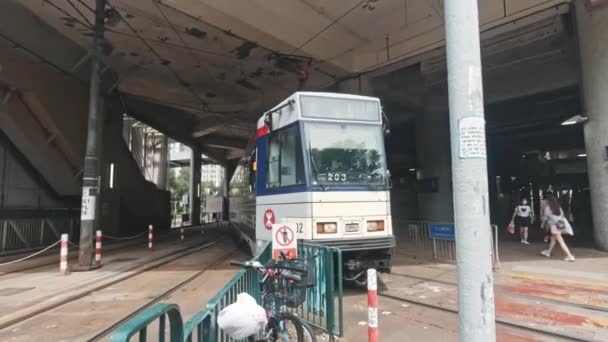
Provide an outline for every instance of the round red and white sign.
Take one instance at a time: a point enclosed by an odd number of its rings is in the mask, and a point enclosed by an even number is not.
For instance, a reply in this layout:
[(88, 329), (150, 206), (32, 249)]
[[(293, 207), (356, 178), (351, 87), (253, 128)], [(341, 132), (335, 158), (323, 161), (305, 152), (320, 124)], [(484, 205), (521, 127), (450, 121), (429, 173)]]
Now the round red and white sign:
[(282, 247), (286, 247), (291, 245), (295, 237), (294, 231), (289, 227), (287, 226), (283, 226), (277, 230), (275, 236), (275, 240), (278, 244), (278, 245)]
[(272, 224), (275, 224), (276, 220), (276, 217), (272, 209), (266, 209), (263, 216), (263, 221), (264, 225), (267, 230), (272, 230)]

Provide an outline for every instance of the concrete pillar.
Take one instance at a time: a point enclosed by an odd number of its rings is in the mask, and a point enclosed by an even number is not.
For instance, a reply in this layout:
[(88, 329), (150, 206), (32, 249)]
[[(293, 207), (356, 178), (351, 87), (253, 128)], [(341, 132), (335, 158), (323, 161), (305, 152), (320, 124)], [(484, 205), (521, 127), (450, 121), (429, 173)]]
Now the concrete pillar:
[[(80, 236), (78, 259), (78, 269), (87, 270), (98, 267), (93, 263), (94, 249), (94, 233), (97, 220), (99, 204), (97, 200), (100, 188), (99, 179), (99, 171), (98, 148), (100, 136), (100, 127), (103, 123), (103, 119), (100, 114), (103, 110), (101, 93), (102, 73), (102, 62), (100, 58), (94, 57), (91, 69), (89, 105), (86, 147), (83, 169), (82, 198)], [(96, 56), (102, 54), (103, 46), (105, 0), (96, 0), (94, 36), (93, 41)]]
[(141, 169), (144, 170), (145, 165), (144, 164), (144, 136), (143, 131), (141, 127), (135, 127), (131, 126), (131, 152), (133, 153), (133, 157)]
[(229, 219), (229, 202), (230, 180), (230, 176), (233, 171), (226, 164), (223, 168), (222, 194), (223, 198), (223, 212), (222, 214), (223, 220), (228, 221)]
[(584, 128), (588, 172), (591, 195), (591, 206), (593, 219), (595, 243), (601, 250), (608, 250), (608, 163), (606, 154), (608, 146), (608, 99), (607, 95), (608, 89), (608, 11), (606, 7), (591, 9), (585, 6), (586, 1), (576, 0), (575, 4), (577, 27), (579, 40), (582, 80), (584, 112), (589, 119)]
[(451, 165), (450, 134), (449, 117), (447, 111), (436, 111), (432, 109), (417, 115), (416, 120), (416, 133), (417, 179), (430, 186), (430, 181), (436, 181), (437, 192), (430, 192), (418, 191), (419, 220), (453, 222), (453, 198)]
[(190, 213), (191, 219), (190, 221), (192, 225), (199, 225), (200, 223), (201, 189), (201, 170), (202, 160), (201, 153), (199, 149), (193, 146), (192, 151), (191, 160), (190, 167), (191, 165), (190, 182), (191, 185), (190, 190)]
[(144, 167), (144, 175), (147, 180), (151, 182), (156, 183), (156, 171), (155, 167), (156, 163), (155, 157), (156, 159), (156, 146), (155, 148), (157, 138), (155, 132), (147, 127), (143, 129), (144, 135), (143, 157)]
[(162, 134), (160, 136), (160, 145), (157, 153), (156, 153), (158, 162), (157, 169), (158, 167), (157, 175), (157, 179), (156, 183), (158, 188), (164, 190), (168, 190), (168, 173), (169, 167), (168, 160), (169, 158), (168, 153), (168, 139), (166, 135)]

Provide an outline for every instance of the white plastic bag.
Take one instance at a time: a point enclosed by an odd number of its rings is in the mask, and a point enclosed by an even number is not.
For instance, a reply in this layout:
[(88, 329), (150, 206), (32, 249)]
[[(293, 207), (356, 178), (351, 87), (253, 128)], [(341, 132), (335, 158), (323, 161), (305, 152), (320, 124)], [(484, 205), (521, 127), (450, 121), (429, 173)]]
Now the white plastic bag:
[(263, 307), (259, 306), (253, 297), (246, 293), (239, 293), (236, 302), (226, 307), (219, 313), (217, 323), (220, 328), (231, 337), (237, 340), (242, 340), (257, 333), (266, 325), (267, 321), (266, 313)]

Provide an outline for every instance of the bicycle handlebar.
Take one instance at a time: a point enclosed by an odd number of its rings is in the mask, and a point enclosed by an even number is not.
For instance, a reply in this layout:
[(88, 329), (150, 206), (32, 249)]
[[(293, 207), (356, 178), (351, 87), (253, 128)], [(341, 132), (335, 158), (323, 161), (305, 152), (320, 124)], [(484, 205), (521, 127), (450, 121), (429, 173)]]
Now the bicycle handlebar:
[(284, 270), (281, 274), (284, 278), (297, 282), (301, 282), (302, 280), (302, 276), (291, 272), (287, 270)]
[(230, 262), (231, 265), (238, 266), (245, 268), (261, 268), (263, 267), (259, 262), (255, 261), (234, 261), (234, 260)]

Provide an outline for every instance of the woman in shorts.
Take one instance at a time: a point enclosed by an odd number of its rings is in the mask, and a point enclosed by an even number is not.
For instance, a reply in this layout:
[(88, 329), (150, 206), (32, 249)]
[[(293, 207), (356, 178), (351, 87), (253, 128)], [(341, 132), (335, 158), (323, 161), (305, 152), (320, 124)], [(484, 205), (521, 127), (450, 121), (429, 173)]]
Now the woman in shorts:
[(529, 245), (528, 238), (528, 233), (529, 227), (534, 220), (534, 214), (531, 208), (528, 204), (528, 200), (525, 198), (523, 198), (518, 206), (516, 206), (513, 215), (512, 220), (514, 223), (515, 227), (519, 229), (520, 233), (520, 238), (521, 243)]

